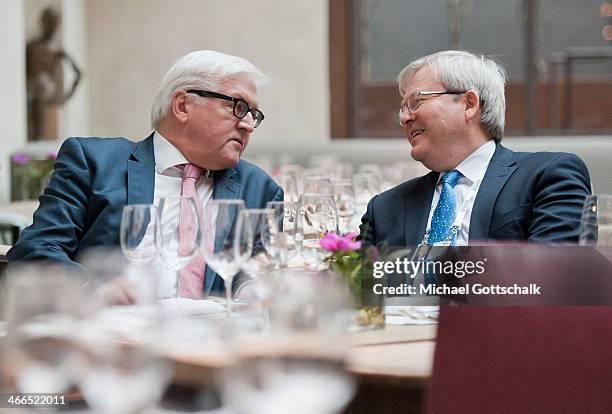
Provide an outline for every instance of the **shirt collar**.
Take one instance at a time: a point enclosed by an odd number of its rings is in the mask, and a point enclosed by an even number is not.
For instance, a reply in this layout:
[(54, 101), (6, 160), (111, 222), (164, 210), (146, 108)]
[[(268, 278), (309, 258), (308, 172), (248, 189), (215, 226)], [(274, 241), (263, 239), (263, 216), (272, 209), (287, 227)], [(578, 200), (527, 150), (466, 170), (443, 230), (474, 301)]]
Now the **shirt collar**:
[(181, 152), (171, 143), (156, 130), (153, 137), (154, 152), (156, 168), (158, 174), (167, 174), (167, 170), (181, 164), (189, 163), (188, 162)]
[[(454, 168), (458, 171), (469, 181), (469, 184), (473, 184), (477, 180), (483, 177), (485, 172), (482, 167), (488, 164), (493, 156), (496, 146), (494, 140), (489, 140), (472, 153)], [(439, 173), (438, 184), (441, 179), (445, 172)]]

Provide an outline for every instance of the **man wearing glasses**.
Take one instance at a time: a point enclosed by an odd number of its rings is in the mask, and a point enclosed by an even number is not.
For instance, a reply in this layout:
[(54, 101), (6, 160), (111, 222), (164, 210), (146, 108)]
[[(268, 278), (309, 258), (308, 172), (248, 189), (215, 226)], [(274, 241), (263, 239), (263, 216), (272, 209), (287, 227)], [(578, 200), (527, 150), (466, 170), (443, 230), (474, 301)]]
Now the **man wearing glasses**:
[(505, 121), (504, 70), (491, 59), (461, 51), (444, 51), (421, 58), (407, 65), (398, 75), (399, 89), (402, 100), (398, 118), (405, 135), (412, 147), (411, 156), (431, 170), (429, 174), (404, 183), (371, 199), (362, 221), (361, 232), (367, 243), (380, 244), (385, 242), (388, 246), (465, 245), (478, 241), (497, 240), (526, 240), (540, 242), (577, 242), (582, 208), (585, 196), (591, 192), (589, 174), (583, 161), (574, 154), (560, 153), (516, 153), (501, 145)]
[[(40, 201), (32, 226), (24, 230), (15, 246), (8, 253), (9, 261), (44, 260), (72, 263), (83, 250), (94, 246), (118, 244), (122, 209), (126, 204), (157, 204), (161, 198), (184, 195), (185, 185), (190, 182), (203, 206), (211, 199), (243, 199), (247, 208), (263, 208), (268, 201), (284, 199), (282, 189), (261, 169), (240, 159), (254, 130), (264, 119), (264, 114), (258, 108), (257, 85), (268, 81), (267, 76), (245, 59), (212, 51), (196, 51), (178, 59), (165, 75), (152, 105), (151, 120), (154, 132), (144, 140), (135, 142), (122, 138), (69, 138), (63, 144), (58, 155), (53, 175)], [(209, 292), (222, 284), (210, 269), (206, 273), (205, 291)]]

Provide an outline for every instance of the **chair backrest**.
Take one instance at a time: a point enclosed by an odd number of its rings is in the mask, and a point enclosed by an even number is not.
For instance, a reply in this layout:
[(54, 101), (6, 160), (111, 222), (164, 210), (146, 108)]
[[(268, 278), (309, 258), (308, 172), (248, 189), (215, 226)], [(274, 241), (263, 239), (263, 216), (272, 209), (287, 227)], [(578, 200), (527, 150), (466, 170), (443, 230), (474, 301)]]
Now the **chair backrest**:
[(441, 309), (432, 380), (427, 393), (427, 413), (469, 413), (482, 412), (509, 413), (528, 412), (551, 413), (569, 412), (608, 413), (612, 407), (612, 307), (580, 307), (554, 308), (513, 307), (495, 308), (444, 307)]

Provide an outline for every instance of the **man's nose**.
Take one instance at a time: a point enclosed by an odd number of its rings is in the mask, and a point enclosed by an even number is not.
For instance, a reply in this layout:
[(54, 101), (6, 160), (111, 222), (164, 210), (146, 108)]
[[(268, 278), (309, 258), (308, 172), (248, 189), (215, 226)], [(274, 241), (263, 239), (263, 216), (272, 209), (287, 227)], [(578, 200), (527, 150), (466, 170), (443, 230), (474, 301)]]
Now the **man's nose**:
[(250, 133), (254, 132), (254, 119), (251, 113), (249, 111), (246, 116), (239, 120), (239, 124), (238, 124), (240, 129), (243, 129)]
[(406, 126), (410, 122), (414, 120), (414, 113), (407, 108), (404, 109), (404, 110), (400, 112), (400, 123), (402, 126)]

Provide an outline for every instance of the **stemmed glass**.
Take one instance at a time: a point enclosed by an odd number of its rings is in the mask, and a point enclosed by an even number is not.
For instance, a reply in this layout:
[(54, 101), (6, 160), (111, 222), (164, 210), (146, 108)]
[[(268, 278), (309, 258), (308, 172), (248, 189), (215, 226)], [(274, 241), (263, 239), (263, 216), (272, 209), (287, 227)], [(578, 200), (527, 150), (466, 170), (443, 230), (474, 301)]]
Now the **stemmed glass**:
[(285, 173), (278, 176), (278, 180), (279, 184), (283, 189), (284, 193), (284, 199), (287, 201), (292, 201), (297, 202), (299, 195), (297, 175), (294, 173)]
[(333, 197), (329, 195), (309, 193), (305, 193), (300, 197), (298, 221), (299, 231), (302, 238), (302, 247), (301, 251), (305, 260), (310, 263), (312, 268), (318, 268), (323, 260), (328, 254), (320, 245), (319, 241), (327, 232), (338, 232), (338, 222), (336, 206)]
[(301, 235), (298, 231), (298, 202), (284, 201), (272, 201), (267, 203), (266, 208), (274, 210), (274, 215), (280, 231), (277, 233), (275, 238), (269, 242), (273, 247), (278, 256), (280, 269), (287, 268), (289, 261), (295, 257), (300, 252), (301, 246)]
[(355, 230), (352, 225), (352, 221), (356, 211), (354, 187), (350, 181), (341, 181), (333, 183), (334, 198), (336, 205), (339, 218), (339, 229), (342, 234)]
[(590, 195), (585, 198), (580, 227), (580, 237), (579, 241), (580, 245), (612, 246), (612, 195)]
[(210, 200), (206, 207), (204, 217), (205, 238), (203, 250), (206, 263), (224, 280), (226, 297), (226, 306), (227, 316), (231, 317), (232, 293), (232, 283), (235, 276), (240, 270), (243, 264), (251, 255), (253, 247), (253, 234), (251, 228), (240, 213), (244, 208), (244, 202), (240, 200)]
[(315, 193), (329, 195), (333, 195), (333, 190), (331, 180), (329, 177), (323, 176), (309, 176), (304, 179), (304, 191), (307, 193)]
[(69, 275), (59, 268), (46, 268), (31, 265), (17, 269), (9, 275), (7, 302), (3, 304), (1, 319), (6, 318), (8, 333), (3, 345), (0, 367), (3, 372), (17, 387), (17, 391), (25, 393), (56, 393), (67, 392), (77, 381), (77, 368), (79, 360), (79, 351), (73, 340), (72, 336), (77, 329), (78, 319), (81, 315), (81, 286), (83, 281), (78, 275)]
[(123, 210), (120, 231), (120, 243), (122, 251), (126, 258), (137, 264), (153, 262), (159, 255), (160, 236), (159, 231), (159, 214), (156, 206), (144, 204), (136, 204), (134, 205), (126, 205)]
[(180, 293), (180, 271), (195, 255), (199, 253), (202, 242), (202, 233), (201, 218), (196, 205), (196, 200), (190, 197), (167, 197), (161, 199), (159, 203), (159, 209), (160, 245), (162, 259), (176, 274), (176, 291)]

